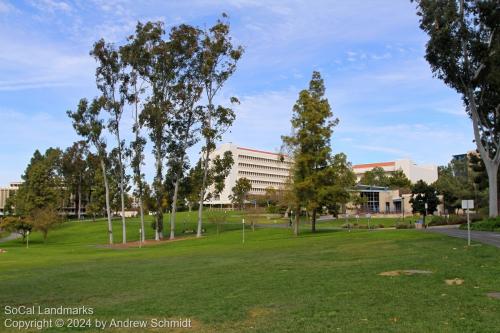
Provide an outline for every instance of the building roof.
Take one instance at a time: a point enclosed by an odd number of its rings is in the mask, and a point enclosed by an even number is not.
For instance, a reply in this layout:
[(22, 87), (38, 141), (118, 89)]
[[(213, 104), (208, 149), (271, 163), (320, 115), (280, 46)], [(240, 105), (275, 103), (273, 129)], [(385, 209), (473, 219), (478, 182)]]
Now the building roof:
[(361, 164), (353, 165), (352, 167), (353, 169), (370, 168), (380, 167), (389, 166), (394, 166), (397, 164), (393, 161), (389, 161), (391, 162), (381, 162), (375, 163)]
[(241, 147), (237, 147), (237, 149), (249, 151), (254, 152), (268, 154), (277, 156), (281, 156), (288, 157), (287, 155), (278, 153), (275, 153), (267, 151), (258, 150), (249, 148)]

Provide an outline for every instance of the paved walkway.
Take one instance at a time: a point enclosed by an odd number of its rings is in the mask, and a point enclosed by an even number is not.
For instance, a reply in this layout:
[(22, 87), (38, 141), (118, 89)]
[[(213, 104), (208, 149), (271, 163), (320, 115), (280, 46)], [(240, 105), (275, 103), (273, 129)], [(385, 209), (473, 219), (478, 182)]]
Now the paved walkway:
[[(471, 231), (471, 240), (478, 242), (495, 246), (500, 248), (500, 233), (496, 232), (478, 231)], [(468, 235), (467, 230), (461, 230), (456, 226), (443, 226), (439, 227), (430, 227), (424, 230), (428, 232), (433, 232), (447, 235), (453, 237), (467, 239)]]
[(16, 233), (12, 233), (8, 236), (3, 238), (0, 238), (0, 243), (5, 242), (16, 239), (21, 237), (21, 235)]

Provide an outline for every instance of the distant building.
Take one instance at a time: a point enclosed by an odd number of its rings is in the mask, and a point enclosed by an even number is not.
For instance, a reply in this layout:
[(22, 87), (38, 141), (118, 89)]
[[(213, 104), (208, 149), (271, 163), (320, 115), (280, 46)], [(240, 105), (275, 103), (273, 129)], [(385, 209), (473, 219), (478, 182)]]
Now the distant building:
[(418, 165), (408, 159), (385, 162), (362, 164), (353, 165), (353, 169), (359, 182), (365, 172), (369, 171), (376, 167), (382, 168), (388, 175), (400, 169), (413, 184), (421, 180), (422, 180), (429, 184), (434, 183), (438, 178), (438, 170), (436, 165)]
[(4, 215), (5, 206), (7, 199), (17, 191), (22, 183), (23, 182), (12, 182), (6, 187), (0, 187), (0, 215)]
[(231, 204), (230, 196), (237, 180), (241, 178), (247, 178), (253, 187), (249, 193), (251, 195), (264, 195), (267, 187), (271, 187), (277, 190), (283, 188), (289, 176), (289, 170), (292, 164), (290, 158), (276, 153), (249, 148), (241, 147), (230, 143), (226, 143), (217, 148), (211, 155), (211, 159), (218, 155), (222, 156), (227, 151), (231, 151), (234, 159), (234, 163), (228, 176), (225, 181), (225, 187), (219, 196), (205, 203), (207, 204), (222, 205), (227, 205)]
[[(410, 202), (411, 197), (411, 193), (403, 193), (398, 189), (390, 189), (386, 187), (365, 185), (357, 184), (353, 190), (353, 192), (358, 192), (361, 197), (366, 198), (366, 203), (361, 207), (356, 208), (351, 205), (347, 208), (347, 213), (352, 215), (357, 213), (384, 214), (400, 214), (411, 215), (413, 208)], [(435, 214), (440, 215), (444, 213), (444, 207), (442, 203), (437, 206)], [(438, 199), (442, 200), (442, 196), (438, 195)]]

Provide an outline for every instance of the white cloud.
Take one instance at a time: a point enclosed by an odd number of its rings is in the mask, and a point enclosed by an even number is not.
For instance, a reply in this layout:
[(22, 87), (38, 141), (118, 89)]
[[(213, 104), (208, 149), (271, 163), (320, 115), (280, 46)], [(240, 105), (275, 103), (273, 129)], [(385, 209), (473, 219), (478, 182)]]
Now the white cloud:
[(92, 79), (95, 69), (95, 64), (93, 59), (87, 54), (77, 53), (59, 45), (47, 43), (20, 38), (16, 36), (6, 36), (4, 35), (0, 37), (0, 42), (3, 46), (0, 52), (0, 72), (4, 73), (0, 82), (0, 91), (39, 88), (58, 86), (87, 84), (92, 83)]
[(15, 9), (8, 1), (4, 0), (0, 0), (0, 14), (5, 14), (14, 11)]
[(31, 1), (32, 5), (38, 9), (42, 11), (51, 13), (60, 12), (70, 12), (72, 11), (72, 7), (68, 3), (64, 1), (52, 0), (33, 0), (35, 1)]

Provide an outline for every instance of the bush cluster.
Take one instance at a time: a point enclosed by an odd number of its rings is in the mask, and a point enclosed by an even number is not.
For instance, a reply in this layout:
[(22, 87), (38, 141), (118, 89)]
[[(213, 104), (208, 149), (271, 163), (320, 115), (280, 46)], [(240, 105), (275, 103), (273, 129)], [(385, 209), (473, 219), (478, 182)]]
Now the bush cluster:
[[(467, 222), (467, 216), (465, 215), (449, 215), (448, 217), (444, 216), (431, 216), (428, 225), (431, 226), (445, 225), (466, 224)], [(480, 221), (483, 219), (481, 215), (477, 214), (471, 214), (470, 216), (470, 220), (472, 223), (475, 222)]]
[(413, 229), (415, 228), (415, 224), (403, 223), (398, 223), (400, 222), (396, 223), (395, 228), (398, 229)]
[[(496, 217), (498, 218), (488, 218), (483, 220), (477, 221), (473, 221), (473, 223), (471, 223), (471, 230), (484, 231), (493, 231), (500, 232), (500, 217)], [(467, 225), (466, 224), (462, 224), (459, 229), (467, 229)]]

